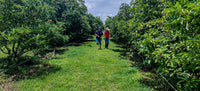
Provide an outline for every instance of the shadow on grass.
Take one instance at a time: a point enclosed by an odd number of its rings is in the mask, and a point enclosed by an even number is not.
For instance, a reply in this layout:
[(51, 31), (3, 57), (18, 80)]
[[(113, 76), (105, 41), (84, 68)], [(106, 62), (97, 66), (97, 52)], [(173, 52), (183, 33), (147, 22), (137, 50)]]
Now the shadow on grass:
[(56, 50), (55, 53), (60, 55), (64, 54), (64, 52), (71, 50), (69, 49), (65, 47), (66, 48), (61, 48)]
[(119, 54), (122, 56), (129, 56), (127, 54), (127, 50), (123, 49), (119, 49), (121, 48), (117, 49), (109, 49), (111, 50), (115, 52), (121, 53)]
[[(28, 61), (20, 65), (17, 65), (24, 61), (28, 59), (28, 57), (24, 58), (20, 58), (21, 61), (18, 61), (14, 63), (12, 63), (12, 65), (9, 63), (4, 61), (9, 61), (5, 59), (0, 59), (1, 62), (5, 62), (3, 63), (5, 64), (1, 63), (1, 65), (5, 65), (4, 67), (1, 67), (2, 70), (2, 68), (7, 69), (9, 70), (7, 70), (3, 73), (9, 77), (13, 77), (13, 80), (20, 81), (18, 80), (29, 79), (34, 79), (40, 77), (38, 78), (51, 74), (49, 73), (54, 73), (61, 69), (62, 68), (56, 65), (52, 65), (47, 62), (43, 61), (39, 61), (40, 59), (35, 57), (30, 59), (30, 57), (29, 57), (30, 61)], [(6, 66), (7, 64), (7, 68)]]
[[(32, 79), (43, 76), (48, 75), (50, 73), (55, 73), (57, 71), (61, 69), (62, 68), (56, 65), (52, 65), (47, 62), (40, 60), (45, 60), (51, 58), (53, 53), (54, 49), (50, 49), (45, 51), (44, 52), (45, 55), (39, 58), (40, 57), (29, 58), (31, 57), (25, 57), (21, 58), (17, 61), (12, 62), (7, 58), (0, 58), (0, 73), (2, 69), (8, 69), (5, 73), (6, 75), (12, 77), (10, 76), (15, 76), (14, 79), (15, 80), (28, 79)], [(66, 47), (67, 46), (80, 46), (84, 44), (86, 44), (86, 42), (93, 42), (96, 40), (88, 40), (90, 39), (79, 42), (70, 43), (64, 47), (59, 47), (55, 50), (55, 54), (59, 54), (60, 55), (64, 54), (64, 52), (71, 50)], [(32, 59), (31, 60), (20, 65), (16, 67), (12, 68), (9, 67), (14, 66), (28, 59)], [(52, 58), (55, 59), (59, 59), (56, 57)], [(86, 45), (91, 47), (93, 46), (91, 45)]]
[(95, 40), (93, 39), (84, 39), (86, 40), (76, 41), (65, 45), (68, 46), (80, 46), (87, 43), (88, 42), (95, 42)]
[(173, 91), (165, 81), (157, 72), (156, 74), (157, 69), (156, 71), (156, 66), (155, 68), (150, 65), (152, 64), (144, 64), (143, 62), (143, 58), (139, 55), (135, 53), (132, 57), (130, 57), (131, 62), (132, 60), (131, 65), (131, 67), (135, 67), (139, 69), (142, 72), (143, 78), (139, 80), (140, 83), (144, 85), (148, 86), (156, 90), (161, 91)]
[[(69, 43), (61, 47), (54, 48), (57, 49), (55, 51), (55, 53), (60, 55), (64, 54), (64, 52), (71, 50), (66, 47), (71, 46), (76, 46), (74, 47), (82, 46), (82, 45), (87, 43), (85, 42), (93, 42), (96, 40), (89, 39), (87, 40), (78, 41), (71, 43)], [(48, 59), (48, 55), (46, 54), (53, 53), (54, 51), (53, 47), (52, 49), (45, 50), (43, 53), (45, 55), (42, 55), (43, 57)], [(89, 44), (89, 45), (86, 46), (92, 47), (93, 46)], [(56, 57), (55, 59), (57, 59)]]
[(153, 88), (158, 91), (175, 91), (163, 80), (165, 79), (160, 78), (162, 77), (156, 74), (148, 74), (150, 75), (145, 75), (145, 77), (142, 77), (144, 78), (139, 80), (140, 82), (141, 83), (145, 85)]
[(82, 46), (84, 44), (89, 44), (84, 46), (92, 47), (92, 45), (87, 43), (90, 42), (97, 42), (93, 39), (86, 39), (88, 40), (84, 40), (79, 42), (72, 43), (66, 46), (77, 46), (75, 47), (80, 46)]
[(154, 89), (160, 91), (169, 91), (174, 90), (169, 87), (169, 86), (159, 74), (156, 74), (156, 69), (151, 67), (150, 65), (144, 65), (142, 56), (141, 56), (136, 53), (132, 54), (132, 57), (129, 56), (129, 53), (124, 47), (120, 46), (114, 46), (118, 48), (114, 49), (109, 49), (115, 52), (121, 53), (120, 54), (120, 58), (126, 58), (128, 57), (130, 59), (131, 63), (131, 67), (135, 67), (139, 69), (142, 72), (143, 78), (139, 80), (140, 83), (146, 86), (152, 87)]

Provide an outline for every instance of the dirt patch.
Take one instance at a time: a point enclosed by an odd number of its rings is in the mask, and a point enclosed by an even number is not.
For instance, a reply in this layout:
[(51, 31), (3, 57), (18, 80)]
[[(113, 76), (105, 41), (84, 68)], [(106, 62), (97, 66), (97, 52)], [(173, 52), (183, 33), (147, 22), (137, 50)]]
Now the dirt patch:
[(0, 88), (0, 90), (7, 91), (19, 91), (19, 87), (18, 89), (17, 86), (14, 85), (14, 81), (11, 81), (0, 85), (1, 90)]
[(5, 91), (19, 91), (19, 90), (15, 84), (14, 86), (14, 81), (12, 79), (16, 76), (13, 76), (9, 78), (3, 77), (6, 75), (1, 74), (0, 77), (0, 90)]

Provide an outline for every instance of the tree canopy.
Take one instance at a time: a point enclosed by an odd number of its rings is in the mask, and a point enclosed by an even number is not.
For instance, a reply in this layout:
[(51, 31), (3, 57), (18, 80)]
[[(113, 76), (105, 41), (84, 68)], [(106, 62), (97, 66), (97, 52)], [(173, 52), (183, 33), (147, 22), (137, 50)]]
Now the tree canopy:
[(62, 46), (71, 41), (75, 41), (87, 39), (89, 36), (95, 32), (98, 26), (103, 26), (103, 22), (101, 21), (99, 17), (95, 17), (91, 14), (88, 14), (87, 9), (85, 5), (83, 0), (0, 0), (0, 47), (1, 51), (9, 55), (10, 58), (17, 58), (21, 56), (27, 52), (32, 51), (37, 54), (47, 49)]
[[(130, 56), (134, 57), (137, 55), (141, 57), (141, 61), (146, 68), (151, 69), (157, 68), (157, 72), (164, 74), (173, 85), (179, 90), (194, 90), (194, 91), (199, 89), (200, 78), (199, 74), (200, 70), (200, 45), (199, 47), (200, 39), (199, 23), (200, 15), (200, 1), (198, 0), (132, 0), (131, 4), (122, 4), (120, 9), (118, 15), (113, 17), (109, 17), (106, 21), (106, 26), (111, 27), (111, 34), (114, 40), (115, 40), (121, 44), (130, 52)], [(170, 89), (165, 90), (171, 90)]]

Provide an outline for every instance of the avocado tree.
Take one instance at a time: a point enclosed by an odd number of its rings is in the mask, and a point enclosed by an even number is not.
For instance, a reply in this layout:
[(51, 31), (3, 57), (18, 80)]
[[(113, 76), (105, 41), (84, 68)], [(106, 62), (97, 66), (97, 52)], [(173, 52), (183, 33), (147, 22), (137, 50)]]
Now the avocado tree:
[[(199, 89), (200, 77), (199, 73), (200, 71), (200, 45), (199, 47), (200, 39), (199, 23), (200, 11), (200, 4), (199, 0), (133, 0), (130, 4), (130, 9), (126, 9), (121, 7), (119, 11), (120, 15), (117, 15), (113, 17), (109, 17), (106, 21), (106, 25), (112, 27), (112, 35), (114, 39), (127, 47), (128, 50), (131, 57), (137, 55), (141, 56), (141, 62), (143, 66), (149, 69), (157, 69), (157, 72), (162, 73), (173, 86), (179, 90), (184, 90), (189, 91), (194, 90), (194, 91)], [(124, 10), (130, 10), (132, 16), (131, 19), (125, 20), (127, 19), (122, 17), (125, 15)], [(166, 87), (165, 90), (171, 90), (170, 87)], [(126, 4), (122, 6), (127, 6)]]
[(93, 26), (103, 25), (102, 21), (98, 18), (92, 16), (87, 13), (87, 8), (84, 4), (84, 0), (28, 0), (0, 0), (0, 50), (4, 53), (8, 54), (10, 56), (7, 58), (17, 58), (30, 51), (34, 52), (36, 54), (40, 53), (44, 53), (43, 51), (62, 46), (69, 42), (68, 40), (74, 41), (82, 39), (87, 39), (91, 33), (96, 28)]
[(41, 47), (42, 49), (42, 44), (45, 45), (44, 43), (45, 36), (42, 34), (41, 34), (43, 30), (38, 29), (37, 26), (41, 25), (42, 24), (49, 19), (52, 12), (52, 7), (40, 0), (34, 0), (34, 4), (33, 1), (17, 0), (1, 0), (0, 3), (0, 12), (1, 10), (0, 17), (0, 24), (1, 22), (0, 29), (0, 50), (4, 53), (8, 54), (10, 58), (17, 58), (27, 52), (32, 51)]

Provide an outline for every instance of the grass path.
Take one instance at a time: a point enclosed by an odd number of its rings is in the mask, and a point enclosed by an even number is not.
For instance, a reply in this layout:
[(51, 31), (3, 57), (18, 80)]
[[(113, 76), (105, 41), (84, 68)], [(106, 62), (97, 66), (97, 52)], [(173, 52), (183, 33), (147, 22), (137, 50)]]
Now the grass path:
[[(53, 72), (50, 72), (46, 71), (47, 75), (44, 75), (36, 76), (32, 78), (28, 78), (24, 80), (19, 81), (15, 83), (21, 91), (42, 91), (40, 90), (49, 91), (84, 91), (147, 91), (154, 90), (150, 88), (143, 85), (139, 83), (139, 80), (142, 79), (142, 75), (140, 71), (138, 69), (130, 67), (131, 65), (130, 61), (126, 57), (122, 57), (118, 51), (122, 50), (122, 49), (118, 47), (118, 45), (112, 42), (110, 44), (110, 49), (106, 49), (98, 50), (97, 51), (95, 43), (96, 44), (94, 40), (86, 42), (79, 46), (71, 46), (67, 47), (68, 50), (63, 51), (60, 55), (56, 54), (57, 58), (56, 59), (48, 60), (48, 63), (52, 65), (56, 65), (61, 68), (60, 69)], [(62, 48), (65, 49), (67, 48)]]

